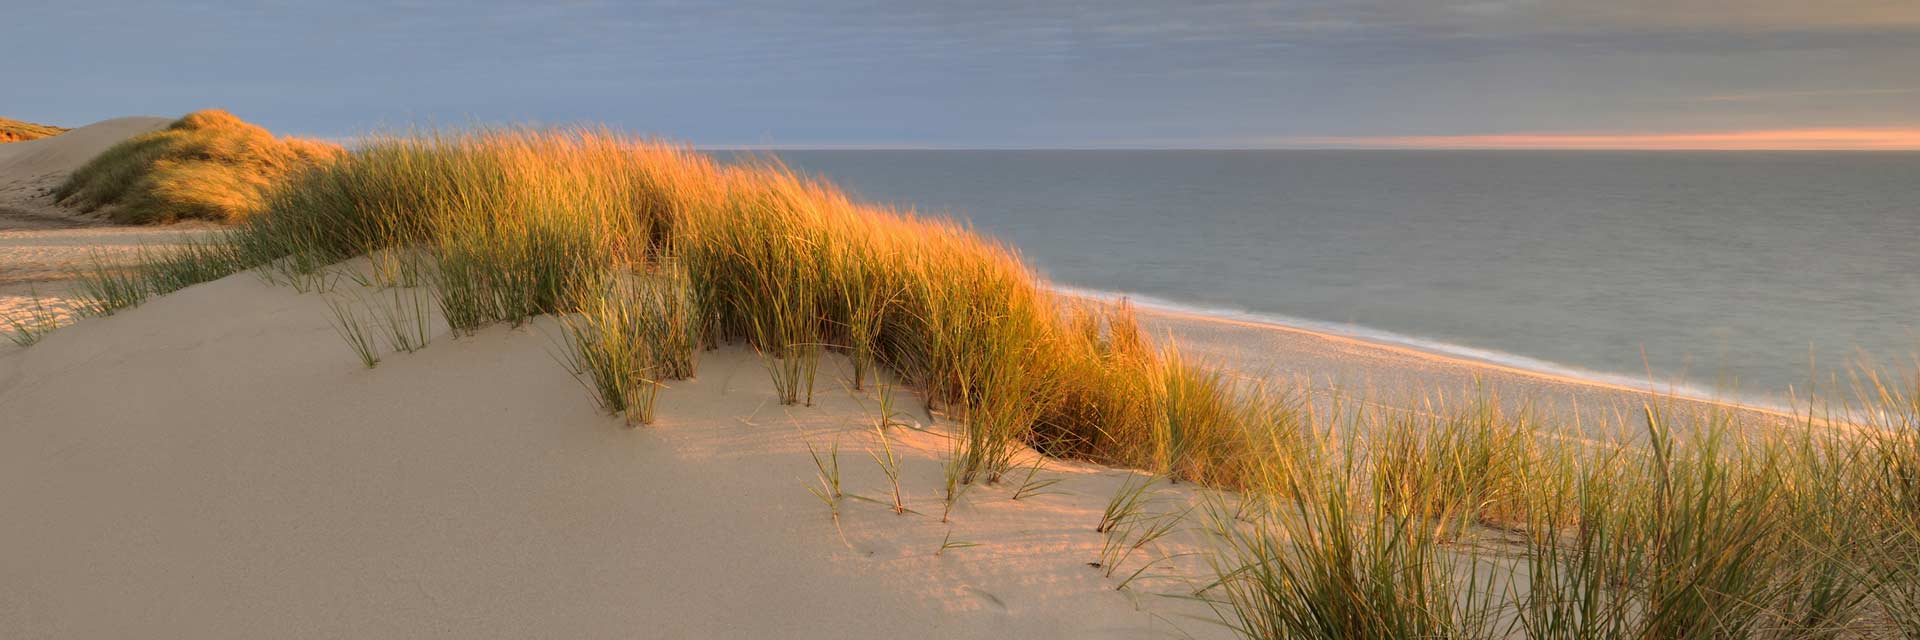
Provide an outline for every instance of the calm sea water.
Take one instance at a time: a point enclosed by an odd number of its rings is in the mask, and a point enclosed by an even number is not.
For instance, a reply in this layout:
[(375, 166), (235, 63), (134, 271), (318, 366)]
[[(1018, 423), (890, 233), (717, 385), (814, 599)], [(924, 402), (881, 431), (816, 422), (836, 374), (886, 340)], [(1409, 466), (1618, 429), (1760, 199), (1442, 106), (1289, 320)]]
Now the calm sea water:
[(1323, 329), (1544, 369), (1619, 380), (1677, 382), (1723, 395), (1775, 400), (1820, 372), (1870, 358), (1883, 367), (1910, 368), (1920, 347), (1920, 154), (1367, 151), (810, 151), (779, 154), (794, 167), (831, 178), (863, 198), (954, 216), (1012, 244), (1056, 282), (1072, 288), (1131, 294), (1143, 302)]

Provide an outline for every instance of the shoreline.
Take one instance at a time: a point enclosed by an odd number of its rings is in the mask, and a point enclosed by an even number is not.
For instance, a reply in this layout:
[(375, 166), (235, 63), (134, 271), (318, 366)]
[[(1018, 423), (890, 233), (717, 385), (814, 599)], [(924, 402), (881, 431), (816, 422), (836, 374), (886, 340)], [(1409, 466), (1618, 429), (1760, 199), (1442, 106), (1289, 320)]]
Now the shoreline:
[(1636, 411), (1647, 404), (1692, 412), (1726, 412), (1772, 424), (1805, 422), (1808, 416), (1792, 406), (1742, 398), (1726, 398), (1682, 385), (1632, 385), (1571, 372), (1547, 371), (1467, 355), (1427, 349), (1414, 345), (1264, 319), (1218, 315), (1149, 298), (1054, 286), (1056, 292), (1073, 297), (1111, 300), (1126, 296), (1155, 340), (1167, 340), (1248, 377), (1259, 379), (1304, 378), (1326, 382), (1324, 389), (1359, 391), (1371, 401), (1390, 400), (1416, 401), (1475, 389), (1507, 402), (1511, 408), (1543, 408), (1574, 420), (1617, 419), (1626, 408)]
[(1761, 397), (1724, 396), (1689, 382), (1636, 381), (1629, 375), (1592, 370), (1515, 353), (1458, 344), (1347, 323), (1318, 321), (1272, 313), (1221, 307), (1204, 307), (1140, 294), (1054, 285), (1050, 290), (1072, 297), (1115, 302), (1126, 299), (1138, 310), (1197, 321), (1212, 321), (1252, 328), (1290, 332), (1327, 340), (1341, 341), (1421, 356), (1431, 359), (1537, 377), (1565, 384), (1577, 384), (1623, 392), (1653, 395), (1786, 414), (1794, 412), (1791, 401)]

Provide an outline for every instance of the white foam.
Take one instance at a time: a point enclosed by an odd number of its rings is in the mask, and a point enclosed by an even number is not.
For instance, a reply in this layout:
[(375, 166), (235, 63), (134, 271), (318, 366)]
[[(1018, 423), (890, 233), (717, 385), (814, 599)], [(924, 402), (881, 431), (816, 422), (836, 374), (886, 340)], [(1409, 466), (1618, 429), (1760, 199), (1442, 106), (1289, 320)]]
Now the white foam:
[(1279, 314), (1223, 307), (1201, 306), (1136, 294), (1054, 285), (1053, 290), (1067, 295), (1110, 301), (1126, 299), (1136, 306), (1144, 309), (1277, 326), (1329, 334), (1375, 343), (1403, 347), (1434, 354), (1462, 358), (1544, 374), (1578, 379), (1694, 400), (1724, 402), (1779, 411), (1793, 412), (1791, 404), (1775, 398), (1747, 397), (1716, 391), (1684, 382), (1651, 380), (1645, 377), (1598, 371), (1507, 352), (1457, 344), (1435, 339), (1409, 335), (1348, 323), (1319, 321)]

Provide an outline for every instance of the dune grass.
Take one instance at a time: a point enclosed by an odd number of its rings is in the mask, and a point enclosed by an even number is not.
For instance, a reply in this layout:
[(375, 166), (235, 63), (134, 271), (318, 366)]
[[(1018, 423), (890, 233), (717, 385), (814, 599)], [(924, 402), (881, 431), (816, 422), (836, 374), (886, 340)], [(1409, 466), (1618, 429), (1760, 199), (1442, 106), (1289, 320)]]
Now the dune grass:
[(15, 142), (37, 139), (58, 135), (70, 130), (66, 128), (23, 121), (0, 117), (0, 143)]
[[(953, 424), (943, 517), (966, 488), (1007, 478), (1022, 447), (1147, 471), (1124, 487), (1097, 528), (1108, 544), (1098, 563), (1110, 573), (1178, 522), (1143, 515), (1156, 478), (1243, 491), (1237, 506), (1208, 509), (1217, 580), (1193, 595), (1218, 605), (1233, 629), (1255, 638), (1416, 637), (1913, 637), (1920, 629), (1920, 386), (1871, 380), (1856, 400), (1806, 416), (1797, 429), (1758, 428), (1724, 416), (1672, 413), (1658, 406), (1599, 431), (1503, 411), (1498, 400), (1438, 401), (1400, 410), (1350, 397), (1310, 397), (1283, 384), (1251, 384), (1146, 339), (1128, 307), (1067, 299), (1055, 294), (1007, 248), (956, 224), (854, 202), (829, 185), (765, 161), (723, 166), (683, 148), (597, 130), (496, 130), (384, 138), (291, 178), (217, 250), (182, 259), (169, 283), (255, 266), (296, 284), (356, 255), (417, 255), (416, 277), (435, 292), (443, 318), (457, 334), (557, 313), (565, 328), (565, 361), (606, 408), (646, 421), (658, 380), (692, 376), (700, 349), (736, 340), (760, 350), (783, 403), (806, 403), (822, 350), (845, 352), (856, 362), (851, 387), (883, 371), (918, 387)], [(143, 271), (132, 285), (102, 278), (102, 299), (158, 290)]]
[[(1816, 638), (1911, 637), (1916, 578), (1909, 470), (1914, 468), (1913, 385), (1904, 389), (1878, 384), (1873, 397), (1842, 415), (1809, 413), (1797, 428), (1755, 429), (1722, 415), (1680, 417), (1657, 403), (1613, 428), (1639, 431), (1603, 440), (1581, 438), (1527, 416), (1504, 416), (1480, 402), (1455, 408), (1336, 410), (1304, 419), (1333, 428), (1311, 430), (1286, 454), (1261, 458), (1247, 486), (1252, 508), (1210, 508), (1209, 528), (1220, 543), (1216, 583), (1203, 591), (1245, 637)], [(1860, 431), (1837, 430), (1834, 424), (1862, 425)]]
[(257, 260), (240, 253), (230, 235), (217, 233), (171, 245), (142, 247), (136, 259), (130, 262), (117, 261), (97, 252), (91, 255), (88, 264), (70, 274), (75, 283), (74, 294), (80, 303), (75, 311), (84, 316), (111, 315), (120, 310), (139, 306), (152, 296), (167, 294), (193, 285), (218, 279), (257, 264)]
[(331, 323), (336, 332), (365, 368), (372, 369), (380, 362), (380, 351), (375, 340), (376, 328), (368, 327), (375, 322), (358, 311), (353, 301), (337, 297), (328, 297), (327, 302), (331, 315)]
[(105, 208), (113, 220), (124, 223), (161, 223), (192, 219), (232, 222), (241, 220), (263, 209), (265, 193), (291, 174), (322, 164), (344, 153), (337, 145), (318, 141), (275, 136), (222, 110), (205, 110), (188, 114), (161, 130), (138, 135), (108, 149), (69, 175), (53, 192), (57, 202), (89, 212)]
[(839, 519), (841, 502), (846, 495), (842, 489), (839, 459), (840, 446), (837, 438), (824, 457), (811, 441), (806, 442), (806, 447), (815, 466), (818, 487), (808, 485), (808, 490), (818, 498), (828, 507), (832, 519), (837, 523)]
[(430, 343), (432, 332), (431, 313), (429, 309), (429, 294), (417, 288), (390, 287), (383, 294), (377, 293), (371, 305), (382, 334), (393, 351), (411, 353), (424, 348)]
[(45, 300), (35, 292), (30, 292), (29, 296), (32, 300), (28, 308), (0, 316), (0, 320), (9, 331), (8, 340), (21, 347), (28, 347), (38, 343), (46, 334), (59, 326), (59, 317), (53, 310), (46, 306)]
[(672, 268), (651, 274), (624, 273), (578, 290), (573, 305), (578, 312), (561, 317), (566, 346), (562, 362), (587, 386), (603, 409), (626, 415), (634, 424), (650, 424), (653, 420), (653, 402), (663, 381), (693, 377), (700, 340), (684, 274)]
[(930, 400), (967, 424), (960, 453), (964, 482), (998, 481), (1017, 447), (1036, 442), (1053, 453), (1139, 466), (1165, 466), (1163, 451), (1112, 446), (1140, 434), (1167, 433), (1165, 404), (1157, 399), (1165, 365), (1125, 313), (1058, 299), (1010, 250), (950, 222), (922, 219), (852, 201), (832, 187), (768, 162), (723, 166), (685, 149), (596, 130), (506, 130), (377, 139), (316, 171), (295, 176), (239, 234), (240, 252), (295, 273), (396, 247), (426, 253), (444, 317), (458, 333), (496, 322), (517, 324), (537, 314), (578, 312), (585, 307), (571, 292), (621, 273), (672, 268), (684, 274), (684, 324), (672, 334), (676, 344), (744, 340), (763, 354), (783, 402), (808, 403), (821, 351), (831, 349), (854, 355), (858, 384), (880, 366), (927, 390)]
[(87, 268), (75, 273), (75, 293), (82, 304), (79, 308), (83, 315), (96, 316), (109, 316), (120, 310), (139, 306), (145, 302), (159, 283), (159, 279), (148, 274), (158, 273), (160, 269), (144, 266), (129, 268), (111, 264), (101, 256), (95, 254)]

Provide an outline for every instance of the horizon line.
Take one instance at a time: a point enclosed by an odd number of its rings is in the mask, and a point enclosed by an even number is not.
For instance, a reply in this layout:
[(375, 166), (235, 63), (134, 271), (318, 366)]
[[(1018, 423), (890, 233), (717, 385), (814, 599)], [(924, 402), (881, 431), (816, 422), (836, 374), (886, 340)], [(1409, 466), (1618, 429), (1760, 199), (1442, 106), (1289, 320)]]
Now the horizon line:
[(947, 145), (864, 145), (790, 144), (759, 145), (719, 144), (693, 144), (688, 146), (696, 151), (713, 152), (849, 151), (1218, 151), (1222, 152), (1253, 151), (1504, 151), (1527, 152), (1602, 151), (1633, 152), (1721, 152), (1726, 153), (1759, 152), (1836, 153), (1920, 153), (1920, 147), (1757, 147), (1745, 148), (1683, 147), (1579, 147), (1417, 146), (1360, 145), (1348, 146), (1153, 146), (969, 146)]
[[(643, 135), (701, 151), (726, 152), (835, 151), (1263, 151), (1286, 150), (1317, 151), (1592, 151), (1673, 152), (1920, 152), (1920, 128), (1887, 127), (1879, 128), (1814, 128), (1668, 133), (1532, 132), (1517, 133), (1354, 136), (1301, 136), (1176, 139), (1139, 139), (1126, 141), (1032, 145), (1016, 144), (953, 144), (894, 142), (779, 142), (703, 144), (650, 133)], [(350, 146), (374, 135), (313, 136)]]
[(1053, 146), (985, 145), (978, 146), (896, 143), (856, 144), (832, 143), (785, 143), (694, 145), (702, 149), (725, 151), (838, 150), (1526, 150), (1581, 151), (1602, 150), (1633, 151), (1920, 151), (1920, 128), (1895, 127), (1758, 129), (1710, 132), (1626, 133), (1596, 132), (1519, 132), (1515, 133), (1359, 136), (1294, 136), (1233, 139), (1168, 139)]

